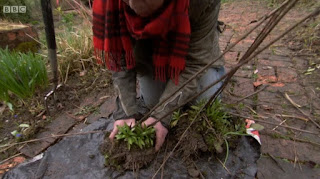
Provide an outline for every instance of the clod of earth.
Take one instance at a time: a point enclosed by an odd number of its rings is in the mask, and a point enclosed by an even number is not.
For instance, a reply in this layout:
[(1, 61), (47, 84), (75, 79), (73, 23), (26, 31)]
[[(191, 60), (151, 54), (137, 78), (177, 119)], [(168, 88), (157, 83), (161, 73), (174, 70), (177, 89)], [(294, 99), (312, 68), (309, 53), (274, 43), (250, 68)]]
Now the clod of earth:
[[(194, 125), (186, 134), (177, 150), (176, 155), (184, 159), (186, 167), (189, 165), (188, 161), (196, 160), (198, 156), (207, 154), (216, 155), (228, 151), (237, 145), (238, 136), (245, 135), (245, 129), (244, 122), (231, 117), (226, 111), (225, 107), (220, 101), (216, 101), (201, 113), (200, 117), (195, 121)], [(104, 143), (100, 146), (100, 150), (105, 157), (105, 165), (120, 170), (137, 170), (150, 164), (156, 156), (153, 144), (143, 147), (136, 145), (130, 146), (128, 134), (132, 130), (128, 125), (121, 128), (117, 138), (121, 140), (115, 139), (113, 143), (108, 139), (109, 134), (106, 134)], [(178, 111), (174, 113), (171, 125), (171, 135), (167, 136), (167, 141), (162, 148), (167, 148), (168, 153), (172, 150), (198, 111), (205, 102), (200, 102), (199, 104), (183, 111), (184, 112)], [(150, 133), (154, 132), (149, 129)], [(134, 134), (130, 134), (131, 137)], [(161, 153), (164, 149), (160, 151)]]

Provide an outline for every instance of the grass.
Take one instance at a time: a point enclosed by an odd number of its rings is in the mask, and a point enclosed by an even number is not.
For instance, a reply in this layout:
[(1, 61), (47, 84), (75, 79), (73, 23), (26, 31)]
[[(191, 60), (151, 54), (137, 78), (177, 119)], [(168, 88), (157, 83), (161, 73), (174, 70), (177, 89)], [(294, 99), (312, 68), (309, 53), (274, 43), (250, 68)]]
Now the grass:
[[(93, 54), (92, 33), (91, 25), (85, 23), (79, 26), (70, 28), (69, 24), (66, 28), (65, 28), (56, 33), (57, 50), (58, 64), (58, 72), (59, 70), (60, 81), (66, 83), (69, 75), (70, 75), (84, 71), (88, 68), (96, 65)], [(43, 54), (45, 54), (46, 48)], [(46, 42), (41, 42), (44, 44)], [(47, 47), (42, 47), (45, 48)]]
[[(16, 22), (30, 23), (30, 21), (37, 20), (42, 17), (41, 14), (40, 1), (28, 0), (0, 0), (0, 7), (1, 11), (0, 15), (0, 19), (5, 19)], [(3, 13), (2, 10), (3, 6), (26, 6), (26, 13)]]
[[(194, 126), (197, 132), (201, 133), (204, 138), (207, 145), (208, 145), (209, 151), (214, 152), (221, 153), (223, 150), (223, 144), (225, 144), (228, 152), (229, 148), (228, 140), (233, 140), (234, 136), (245, 135), (245, 127), (243, 121), (233, 119), (227, 112), (226, 106), (219, 100), (217, 100), (214, 102), (203, 111), (195, 123)], [(201, 101), (196, 105), (190, 107), (192, 108), (182, 112), (179, 110), (173, 114), (173, 118), (171, 122), (172, 127), (179, 125), (179, 121), (183, 121), (186, 117), (188, 120), (192, 120), (205, 103), (205, 101)]]
[(30, 52), (26, 54), (7, 50), (9, 49), (0, 49), (0, 100), (6, 102), (10, 101), (10, 97), (13, 95), (21, 99), (25, 99), (33, 96), (36, 88), (44, 88), (48, 85), (48, 80), (45, 62), (41, 56), (34, 54)]

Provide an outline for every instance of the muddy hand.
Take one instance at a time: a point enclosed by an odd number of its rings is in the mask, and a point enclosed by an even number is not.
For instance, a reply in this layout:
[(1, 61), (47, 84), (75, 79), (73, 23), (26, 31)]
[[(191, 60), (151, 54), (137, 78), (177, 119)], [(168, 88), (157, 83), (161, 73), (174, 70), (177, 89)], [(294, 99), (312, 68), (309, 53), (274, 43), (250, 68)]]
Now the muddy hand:
[[(164, 142), (167, 134), (168, 132), (168, 130), (160, 123), (162, 122), (157, 122), (154, 126), (156, 134), (156, 141), (155, 150), (158, 151), (160, 149)], [(143, 125), (149, 126), (150, 125), (156, 121), (156, 119), (152, 117), (149, 117), (145, 122), (144, 120)]]
[(135, 126), (135, 119), (133, 118), (129, 118), (131, 119), (124, 119), (115, 121), (113, 130), (109, 136), (109, 138), (112, 142), (115, 136), (118, 132), (118, 127), (116, 126), (124, 126), (126, 124), (131, 127)]

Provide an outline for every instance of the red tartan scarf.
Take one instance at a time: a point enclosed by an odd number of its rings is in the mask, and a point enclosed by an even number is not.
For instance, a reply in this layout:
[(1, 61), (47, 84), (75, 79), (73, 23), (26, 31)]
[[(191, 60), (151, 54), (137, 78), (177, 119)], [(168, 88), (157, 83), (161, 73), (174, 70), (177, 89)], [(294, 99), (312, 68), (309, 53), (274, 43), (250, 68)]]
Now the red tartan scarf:
[(178, 84), (178, 76), (185, 67), (185, 59), (188, 51), (191, 31), (188, 13), (189, 0), (170, 0), (165, 8), (156, 17), (144, 18), (138, 16), (121, 0), (95, 0), (93, 4), (93, 39), (95, 51), (98, 63), (103, 64), (102, 57), (104, 57), (104, 62), (108, 69), (115, 71), (121, 71), (121, 57), (125, 57), (127, 70), (135, 67), (135, 61), (133, 55), (133, 51), (130, 38), (140, 39), (153, 38), (153, 63), (155, 70), (155, 78), (166, 82), (167, 75)]

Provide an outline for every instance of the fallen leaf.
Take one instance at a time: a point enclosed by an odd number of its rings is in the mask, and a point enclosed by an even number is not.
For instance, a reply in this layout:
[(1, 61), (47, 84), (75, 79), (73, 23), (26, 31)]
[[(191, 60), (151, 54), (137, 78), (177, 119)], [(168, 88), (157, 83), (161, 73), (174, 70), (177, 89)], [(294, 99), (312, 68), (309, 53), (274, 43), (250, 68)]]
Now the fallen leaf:
[(79, 76), (81, 77), (86, 75), (87, 71), (85, 70), (83, 71), (81, 71)]
[(102, 97), (98, 98), (101, 100), (103, 100), (109, 98), (111, 96), (104, 96)]
[(262, 85), (263, 83), (260, 81), (255, 82), (253, 83), (254, 87), (257, 87)]
[(258, 131), (260, 131), (264, 129), (264, 126), (263, 126), (259, 124), (253, 123), (253, 125), (252, 123), (250, 127)]
[(15, 162), (19, 163), (19, 164), (25, 161), (25, 158), (20, 156), (21, 157), (16, 157), (12, 160)]
[(29, 128), (31, 126), (28, 124), (20, 124), (19, 127), (22, 128)]
[(266, 110), (272, 110), (274, 109), (270, 106), (266, 105), (262, 105), (261, 107)]

